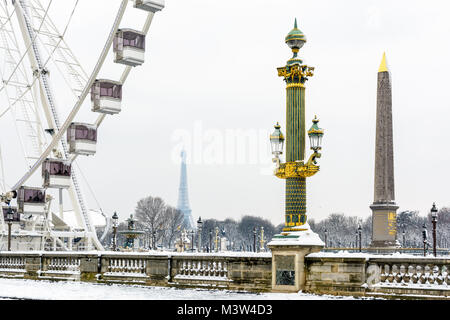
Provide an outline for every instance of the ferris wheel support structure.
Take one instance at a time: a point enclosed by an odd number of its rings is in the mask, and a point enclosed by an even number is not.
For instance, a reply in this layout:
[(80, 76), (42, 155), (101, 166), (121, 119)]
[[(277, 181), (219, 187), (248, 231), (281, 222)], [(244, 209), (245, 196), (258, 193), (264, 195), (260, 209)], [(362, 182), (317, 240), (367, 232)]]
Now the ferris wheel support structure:
[[(21, 31), (27, 48), (26, 52), (33, 70), (33, 81), (24, 92), (18, 91), (18, 98), (11, 103), (11, 98), (9, 110), (24, 97), (29, 91), (33, 92), (33, 98), (40, 97), (41, 103), (49, 129), (54, 129), (50, 143), (43, 143), (39, 137), (39, 156), (27, 158), (36, 160), (25, 174), (10, 190), (14, 191), (19, 189), (35, 172), (51, 154), (61, 146), (63, 151), (62, 156), (71, 163), (77, 158), (77, 154), (69, 154), (64, 135), (80, 109), (100, 71), (111, 48), (115, 36), (118, 30), (129, 0), (122, 0), (112, 28), (98, 60), (89, 78), (66, 44), (63, 37), (65, 30), (61, 36), (47, 15), (49, 7), (45, 10), (40, 4), (39, 0), (12, 0)], [(66, 69), (66, 73), (73, 79), (71, 89), (77, 99), (77, 101), (62, 125), (59, 118), (49, 79), (49, 74), (46, 68), (47, 63), (51, 58), (61, 73), (57, 63), (62, 64)], [(96, 250), (104, 250), (98, 239), (83, 199), (76, 175), (72, 172), (72, 177), (71, 185), (68, 190), (77, 217), (86, 231), (72, 232), (72, 236), (87, 238), (88, 250), (92, 241)], [(153, 1), (135, 1), (135, 7), (149, 11), (142, 32), (145, 36), (149, 29), (155, 12), (161, 10), (164, 6), (164, 0), (160, 0), (159, 9)], [(48, 230), (46, 234), (52, 238), (56, 250), (56, 242), (65, 250), (71, 250), (71, 241), (68, 249), (59, 237), (68, 237), (67, 233), (50, 229), (48, 220), (44, 220)], [(47, 42), (42, 41), (49, 56), (46, 62), (42, 60), (37, 41), (42, 36), (46, 36)], [(122, 85), (126, 80), (132, 67), (127, 64), (120, 79)], [(21, 67), (22, 57), (16, 65), (8, 80), (4, 83), (4, 87), (11, 85), (10, 81), (17, 69)], [(106, 114), (100, 114), (95, 122), (95, 127), (99, 127), (105, 118)], [(8, 203), (12, 192), (5, 192), (0, 198)], [(30, 16), (39, 20), (39, 29), (34, 29)], [(62, 197), (60, 188), (59, 197), (59, 211), (62, 218)], [(66, 83), (70, 85), (70, 80), (63, 75)], [(52, 213), (48, 204), (47, 215)], [(110, 221), (103, 213), (108, 225)], [(106, 229), (101, 239), (106, 236)], [(50, 53), (47, 47), (50, 46)]]
[[(30, 17), (25, 4), (25, 0), (19, 0), (14, 3), (16, 14), (19, 24), (26, 46), (33, 50), (28, 50), (28, 57), (34, 73), (39, 78), (39, 88), (41, 95), (42, 106), (47, 117), (47, 124), (49, 128), (54, 130), (54, 132), (59, 132), (61, 128), (60, 121), (54, 96), (51, 87), (48, 70), (44, 67), (41, 56), (40, 50), (38, 46)], [(74, 210), (78, 215), (81, 213), (83, 217), (82, 221), (84, 227), (88, 234), (87, 241), (89, 250), (92, 240), (97, 250), (104, 250), (97, 238), (85, 205), (84, 199), (80, 189), (75, 171), (73, 170), (71, 174), (72, 183), (68, 191)], [(63, 152), (63, 157), (67, 160), (69, 155), (67, 145), (65, 139), (60, 140)], [(47, 115), (51, 114), (51, 118)]]

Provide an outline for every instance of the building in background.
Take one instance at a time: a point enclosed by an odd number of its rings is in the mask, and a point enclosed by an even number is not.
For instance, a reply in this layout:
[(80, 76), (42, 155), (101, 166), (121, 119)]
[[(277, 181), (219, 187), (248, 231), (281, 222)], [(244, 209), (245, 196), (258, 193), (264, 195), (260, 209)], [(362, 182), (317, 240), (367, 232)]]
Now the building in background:
[(184, 217), (183, 224), (183, 228), (190, 230), (194, 229), (195, 227), (193, 218), (189, 203), (187, 179), (186, 157), (186, 153), (183, 149), (180, 155), (181, 157), (181, 167), (180, 180), (178, 200), (177, 209), (181, 211)]

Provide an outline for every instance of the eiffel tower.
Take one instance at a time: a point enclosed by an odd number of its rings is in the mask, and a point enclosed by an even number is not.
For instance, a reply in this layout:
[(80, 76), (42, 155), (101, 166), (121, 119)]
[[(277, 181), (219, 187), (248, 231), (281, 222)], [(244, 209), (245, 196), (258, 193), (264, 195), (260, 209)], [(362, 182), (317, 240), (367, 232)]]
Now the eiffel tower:
[(190, 230), (194, 229), (194, 223), (189, 203), (188, 192), (187, 180), (186, 157), (186, 151), (182, 150), (180, 155), (182, 160), (181, 165), (180, 183), (179, 188), (178, 202), (177, 209), (181, 211), (184, 217), (183, 226), (186, 230)]

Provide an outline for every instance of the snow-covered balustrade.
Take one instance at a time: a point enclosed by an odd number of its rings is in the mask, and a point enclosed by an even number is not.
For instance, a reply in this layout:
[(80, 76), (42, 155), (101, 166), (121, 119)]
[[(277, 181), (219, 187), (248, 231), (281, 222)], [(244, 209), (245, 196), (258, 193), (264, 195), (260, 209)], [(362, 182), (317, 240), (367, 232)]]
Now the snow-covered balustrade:
[(193, 279), (202, 280), (225, 281), (229, 280), (228, 279), (227, 261), (203, 260), (178, 260), (178, 272), (174, 279)]
[(69, 272), (74, 272), (79, 273), (80, 271), (80, 265), (81, 261), (79, 257), (72, 257), (68, 256), (70, 257), (53, 257), (49, 259), (49, 263), (47, 267), (47, 271), (66, 273)]
[(51, 254), (47, 255), (42, 255), (41, 260), (39, 270), (37, 270), (37, 275), (39, 279), (66, 280), (70, 280), (75, 281), (80, 280), (81, 272), (81, 256), (74, 254), (67, 254), (61, 253), (56, 255)]
[(378, 259), (373, 259), (368, 268), (376, 268), (376, 274), (379, 274), (374, 279), (372, 284), (376, 286), (401, 287), (436, 289), (445, 289), (450, 290), (450, 261), (446, 259), (427, 259), (423, 261), (420, 259), (402, 261), (387, 259), (382, 260)]
[(24, 257), (12, 256), (0, 256), (0, 272), (5, 272), (3, 271), (10, 272), (25, 272), (25, 261)]
[(270, 253), (227, 252), (222, 253), (187, 253), (173, 254), (169, 261), (170, 275), (168, 282), (169, 285), (188, 287), (203, 287), (220, 288), (232, 290), (263, 291), (268, 291), (271, 289), (272, 269), (271, 264), (272, 258)]
[(324, 293), (369, 296), (391, 296), (400, 297), (404, 295), (413, 296), (418, 298), (429, 297), (450, 297), (450, 259), (442, 257), (424, 256), (415, 256), (408, 254), (395, 253), (388, 255), (361, 253), (351, 253), (343, 251), (337, 253), (322, 252), (310, 254), (305, 257), (306, 269), (306, 278), (305, 291), (316, 293)]
[(101, 283), (132, 283), (156, 286), (189, 287), (218, 287), (231, 290), (260, 291), (270, 291), (272, 278), (271, 267), (271, 253), (238, 253), (234, 252), (222, 253), (182, 253), (157, 251), (151, 252), (65, 252), (28, 251), (26, 252), (0, 252), (0, 277), (12, 277), (32, 279), (42, 279), (76, 281), (85, 281)]
[(147, 262), (145, 259), (139, 258), (131, 258), (126, 257), (126, 258), (109, 258), (108, 272), (104, 275), (121, 275), (128, 276), (126, 275), (139, 276), (146, 276), (146, 272)]

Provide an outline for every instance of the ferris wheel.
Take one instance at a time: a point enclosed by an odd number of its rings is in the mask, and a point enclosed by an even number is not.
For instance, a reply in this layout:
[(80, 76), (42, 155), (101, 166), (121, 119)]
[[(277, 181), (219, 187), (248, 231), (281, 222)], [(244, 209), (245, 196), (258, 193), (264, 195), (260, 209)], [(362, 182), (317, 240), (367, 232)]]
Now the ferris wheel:
[[(164, 0), (118, 0), (119, 7), (103, 48), (91, 73), (87, 73), (65, 40), (66, 33), (80, 0), (72, 0), (72, 7), (66, 6), (71, 10), (62, 33), (49, 16), (52, 0), (43, 1), (37, 0), (9, 0), (0, 2), (0, 74), (2, 81), (0, 88), (0, 121), (10, 117), (4, 126), (11, 125), (18, 142), (18, 150), (6, 152), (2, 147), (3, 140), (0, 135), (0, 199), (3, 211), (0, 215), (0, 251), (5, 249), (5, 236), (12, 233), (7, 227), (15, 226), (12, 235), (15, 242), (14, 250), (104, 250), (97, 236), (88, 205), (82, 190), (79, 178), (82, 174), (76, 161), (79, 156), (91, 156), (96, 153), (97, 135), (100, 126), (107, 116), (117, 115), (121, 111), (122, 89), (132, 69), (143, 64), (145, 59), (145, 42), (154, 14), (164, 8)], [(66, 106), (57, 103), (59, 91), (53, 89), (56, 73), (71, 94), (72, 103)], [(144, 16), (141, 28), (130, 28), (122, 23), (127, 10), (140, 10)], [(101, 79), (100, 74), (106, 64), (120, 65), (120, 77), (113, 79)], [(5, 178), (5, 170), (9, 172), (5, 160), (14, 161), (14, 168), (22, 167), (12, 179), (14, 184), (9, 184)], [(77, 222), (77, 228), (65, 223), (64, 212), (67, 207), (71, 208)], [(80, 111), (90, 107), (93, 118), (90, 122), (79, 121)], [(106, 235), (110, 220), (102, 213), (107, 222), (102, 238)], [(113, 59), (106, 60), (111, 51)]]

